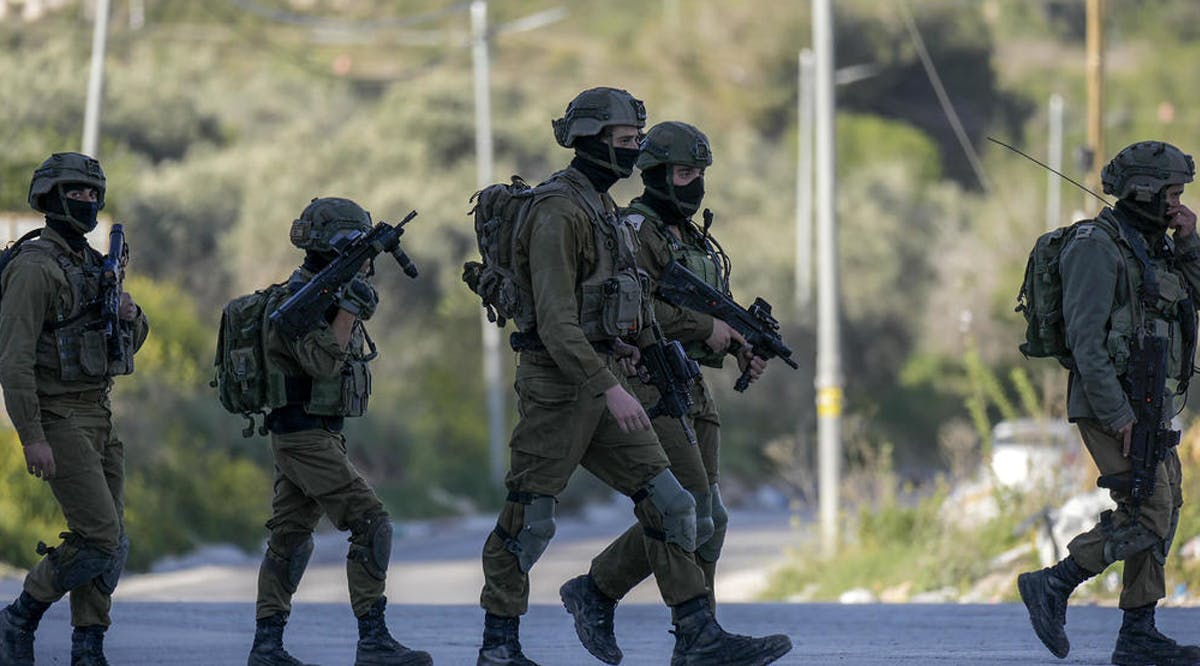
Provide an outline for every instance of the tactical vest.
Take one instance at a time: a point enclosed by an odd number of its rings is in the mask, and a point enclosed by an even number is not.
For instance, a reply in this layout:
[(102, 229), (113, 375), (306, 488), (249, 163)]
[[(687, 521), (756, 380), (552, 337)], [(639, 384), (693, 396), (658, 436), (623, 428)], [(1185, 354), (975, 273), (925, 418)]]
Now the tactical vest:
[[(371, 388), (371, 374), (368, 363), (376, 357), (376, 348), (361, 322), (356, 322), (352, 330), (348, 347), (348, 356), (343, 365), (340, 375), (332, 378), (316, 378), (304, 375), (289, 375), (271, 360), (271, 354), (264, 355), (268, 373), (283, 377), (285, 389), (285, 404), (300, 404), (307, 414), (319, 416), (357, 417), (366, 414)], [(283, 404), (271, 404), (272, 408), (280, 408)]]
[[(551, 196), (563, 196), (579, 205), (591, 219), (595, 252), (595, 263), (590, 273), (576, 285), (576, 298), (579, 308), (579, 322), (586, 339), (591, 342), (602, 342), (637, 333), (651, 314), (646, 311), (649, 306), (647, 283), (636, 265), (637, 241), (635, 230), (605, 205), (601, 197), (581, 174), (566, 170), (557, 173), (537, 188), (533, 206)], [(536, 323), (536, 313), (530, 312), (514, 318), (521, 331), (531, 331)], [(527, 276), (521, 275), (525, 289), (533, 290)]]
[[(672, 233), (668, 226), (654, 209), (639, 201), (632, 204), (624, 213), (624, 219), (628, 220), (630, 215), (641, 215), (650, 223), (653, 230), (662, 240), (668, 250), (671, 259), (678, 262), (701, 278), (705, 283), (722, 293), (729, 294), (728, 275), (723, 274), (715, 248), (707, 239), (693, 232), (690, 226), (681, 229), (688, 242)], [(685, 345), (688, 355), (702, 364), (711, 367), (721, 367), (725, 354), (714, 353), (703, 341), (695, 341)]]
[(54, 259), (62, 271), (70, 290), (58, 293), (54, 306), (54, 321), (46, 323), (36, 343), (35, 365), (58, 373), (63, 381), (85, 381), (130, 374), (133, 370), (134, 344), (132, 326), (121, 326), (121, 344), (125, 347), (124, 363), (110, 362), (104, 328), (99, 305), (100, 278), (102, 255), (91, 247), (85, 248), (83, 262), (50, 240), (36, 239), (22, 244), (21, 251), (40, 252)]
[[(1102, 224), (1120, 230), (1118, 249), (1121, 254), (1127, 283), (1126, 288), (1118, 290), (1116, 303), (1110, 317), (1106, 346), (1118, 375), (1123, 375), (1128, 368), (1130, 344), (1139, 333), (1165, 337), (1169, 339), (1168, 374), (1179, 382), (1191, 375), (1187, 370), (1193, 360), (1185, 357), (1195, 351), (1195, 311), (1186, 282), (1174, 265), (1172, 240), (1164, 235), (1162, 239), (1173, 258), (1152, 257), (1143, 238), (1129, 227), (1120, 224), (1110, 210), (1104, 210), (1093, 225), (1083, 224), (1075, 234), (1106, 233), (1097, 227)], [(1146, 272), (1141, 264), (1145, 259), (1150, 262), (1157, 288), (1146, 289)], [(1139, 258), (1138, 244), (1147, 256)], [(1155, 295), (1142, 297), (1148, 291)]]

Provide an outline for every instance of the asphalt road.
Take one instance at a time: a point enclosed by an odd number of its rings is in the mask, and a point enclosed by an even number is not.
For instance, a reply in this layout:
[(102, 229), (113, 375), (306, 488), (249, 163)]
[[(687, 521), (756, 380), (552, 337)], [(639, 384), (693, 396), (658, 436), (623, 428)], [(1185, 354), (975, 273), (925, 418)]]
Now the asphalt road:
[[(777, 664), (1107, 664), (1121, 614), (1112, 608), (1072, 607), (1068, 626), (1075, 648), (1067, 660), (1056, 660), (1035, 640), (1023, 607), (1013, 605), (868, 605), (748, 603), (764, 590), (769, 570), (780, 563), (787, 547), (804, 547), (804, 539), (783, 513), (735, 513), (718, 580), (719, 618), (729, 631), (747, 634), (786, 633), (797, 647)], [(253, 633), (253, 604), (258, 557), (226, 549), (208, 549), (186, 560), (165, 564), (160, 572), (126, 576), (118, 591), (105, 650), (114, 665), (168, 664), (214, 666), (244, 664)], [(481, 581), (478, 554), (492, 518), (450, 522), (399, 525), (388, 582), (389, 626), (401, 642), (431, 652), (437, 664), (473, 665), (480, 639), (483, 614), (477, 603)], [(525, 653), (545, 666), (600, 664), (577, 644), (570, 618), (558, 603), (557, 586), (586, 569), (588, 560), (627, 525), (627, 506), (619, 504), (560, 522), (559, 533), (531, 576), (531, 611), (521, 620)], [(301, 585), (285, 641), (293, 654), (309, 663), (352, 664), (357, 630), (345, 587), (343, 535), (320, 534), (312, 563)], [(637, 588), (617, 610), (617, 635), (630, 666), (668, 663), (673, 646), (669, 610), (662, 606), (652, 580)], [(38, 664), (69, 664), (69, 611), (65, 602), (52, 607), (37, 635)], [(1159, 625), (1167, 634), (1197, 642), (1200, 609), (1167, 608), (1159, 611)], [(0, 579), (0, 599), (9, 599), (20, 590), (19, 578)]]

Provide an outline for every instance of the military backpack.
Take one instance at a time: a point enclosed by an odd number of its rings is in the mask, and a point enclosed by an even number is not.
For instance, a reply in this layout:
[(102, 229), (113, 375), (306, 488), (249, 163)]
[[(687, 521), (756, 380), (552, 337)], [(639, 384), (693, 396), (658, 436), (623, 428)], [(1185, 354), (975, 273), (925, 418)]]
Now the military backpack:
[[(2, 276), (9, 263), (14, 259), (24, 243), (40, 236), (41, 232), (41, 227), (28, 232), (15, 241), (11, 243), (0, 252), (0, 276)], [(0, 293), (1, 298), (3, 293)]]
[(1035, 243), (1028, 258), (1023, 281), (1017, 295), (1017, 304), (1015, 311), (1023, 315), (1027, 324), (1025, 341), (1018, 346), (1025, 357), (1054, 358), (1067, 368), (1071, 367), (1071, 352), (1067, 345), (1065, 323), (1063, 312), (1063, 290), (1060, 262), (1061, 253), (1083, 224), (1093, 224), (1106, 232), (1116, 241), (1119, 237), (1119, 232), (1102, 221), (1088, 219), (1041, 234)]
[[(519, 176), (513, 175), (510, 183), (493, 184), (473, 194), (469, 202), (474, 204), (469, 214), (473, 216), (477, 243), (482, 261), (469, 261), (464, 264), (462, 279), (480, 298), (490, 320), (502, 328), (508, 320), (516, 320), (523, 313), (532, 311), (532, 299), (527, 289), (517, 279), (513, 264), (514, 241), (536, 191)], [(515, 321), (520, 326), (525, 322)]]
[(224, 306), (219, 327), (214, 363), (215, 375), (210, 385), (216, 388), (220, 402), (227, 411), (245, 416), (251, 422), (242, 434), (249, 436), (253, 435), (255, 414), (266, 414), (267, 410), (287, 403), (285, 381), (281, 372), (271, 370), (266, 361), (268, 316), (286, 295), (283, 285), (274, 285), (265, 289), (233, 299)]

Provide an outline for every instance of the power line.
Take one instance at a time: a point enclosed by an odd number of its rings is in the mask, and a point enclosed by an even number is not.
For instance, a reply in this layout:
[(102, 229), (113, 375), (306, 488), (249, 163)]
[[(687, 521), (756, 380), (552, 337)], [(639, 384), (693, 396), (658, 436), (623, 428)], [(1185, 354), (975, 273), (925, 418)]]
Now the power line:
[(978, 180), (985, 191), (991, 190), (990, 185), (977, 154), (969, 139), (929, 54), (906, 1), (900, 0), (898, 4), (901, 10), (901, 16), (917, 50), (919, 58), (934, 90), (944, 113)]

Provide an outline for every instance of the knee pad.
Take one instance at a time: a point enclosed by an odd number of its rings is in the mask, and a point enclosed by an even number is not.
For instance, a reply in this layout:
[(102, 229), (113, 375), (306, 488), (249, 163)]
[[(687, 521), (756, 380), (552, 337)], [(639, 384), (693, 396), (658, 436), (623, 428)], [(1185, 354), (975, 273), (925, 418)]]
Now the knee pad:
[(554, 512), (557, 499), (553, 496), (531, 494), (527, 497), (510, 495), (509, 501), (524, 504), (524, 517), (522, 529), (514, 536), (502, 534), (497, 526), (498, 535), (505, 540), (505, 548), (517, 558), (520, 571), (527, 573), (541, 556), (556, 532)]
[(696, 533), (697, 553), (701, 546), (711, 539), (715, 531), (712, 496), (709, 492), (699, 494), (692, 493), (695, 501), (696, 511)]
[(351, 525), (351, 533), (348, 560), (360, 563), (369, 575), (379, 580), (385, 580), (391, 553), (393, 530), (389, 515), (385, 511), (369, 515)]
[(677, 479), (669, 469), (665, 469), (647, 483), (646, 487), (637, 493), (644, 500), (648, 499), (661, 518), (663, 528), (660, 534), (651, 526), (643, 525), (647, 536), (678, 545), (690, 554), (696, 550), (697, 517), (695, 500), (691, 494), (683, 488)]
[(728, 520), (728, 513), (722, 501), (717, 484), (711, 484), (709, 493), (712, 505), (712, 517), (714, 524), (714, 531), (712, 537), (698, 546), (696, 552), (699, 557), (708, 562), (716, 562), (719, 558), (726, 535)]
[(130, 540), (123, 532), (120, 537), (118, 549), (108, 569), (98, 576), (95, 580), (95, 586), (106, 595), (111, 596), (115, 590), (127, 561), (130, 547)]
[(64, 532), (59, 535), (64, 541), (59, 547), (48, 547), (43, 543), (38, 543), (38, 553), (46, 556), (53, 565), (55, 581), (59, 588), (66, 591), (75, 589), (91, 581), (108, 570), (114, 565), (116, 552), (110, 553), (102, 550), (71, 532)]
[(1118, 526), (1112, 526), (1112, 510), (1107, 510), (1101, 514), (1101, 530), (1105, 537), (1104, 551), (1104, 560), (1107, 565), (1153, 548), (1156, 559), (1161, 557), (1165, 549), (1164, 540), (1135, 518), (1130, 518)]
[(1172, 511), (1172, 515), (1169, 529), (1167, 537), (1162, 540), (1162, 546), (1155, 555), (1160, 564), (1165, 564), (1177, 530), (1180, 514), (1179, 507), (1175, 507)]
[(311, 533), (297, 532), (286, 535), (280, 539), (283, 543), (279, 549), (269, 545), (263, 561), (262, 567), (272, 573), (281, 583), (286, 592), (294, 594), (310, 560), (313, 550), (313, 538)]

